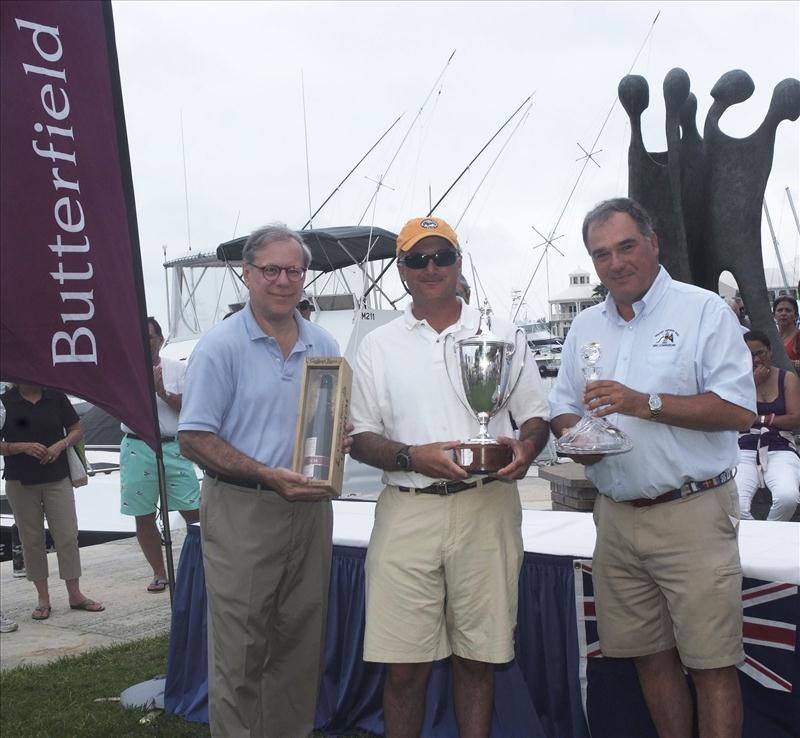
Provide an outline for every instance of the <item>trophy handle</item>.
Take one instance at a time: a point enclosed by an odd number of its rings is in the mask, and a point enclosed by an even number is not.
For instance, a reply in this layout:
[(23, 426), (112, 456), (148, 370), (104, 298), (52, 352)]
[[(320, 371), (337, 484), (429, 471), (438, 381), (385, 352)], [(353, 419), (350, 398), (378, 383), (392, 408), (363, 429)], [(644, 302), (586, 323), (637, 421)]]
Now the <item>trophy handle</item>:
[(458, 381), (454, 381), (450, 369), (448, 358), (449, 351), (451, 346), (453, 347), (453, 353), (455, 353), (455, 341), (454, 334), (451, 333), (446, 335), (443, 344), (443, 356), (446, 372), (449, 380), (459, 400), (471, 416), (478, 420), (477, 416), (469, 404), (462, 396), (462, 392), (459, 391), (460, 375)]
[[(527, 349), (528, 349), (525, 331), (521, 328), (517, 328), (515, 332), (513, 356), (517, 355), (521, 351), (521, 359), (519, 363), (519, 370), (511, 388), (508, 390), (504, 399), (497, 409), (498, 412), (505, 407), (520, 381), (526, 362)], [(522, 340), (522, 346), (519, 345), (520, 337)]]

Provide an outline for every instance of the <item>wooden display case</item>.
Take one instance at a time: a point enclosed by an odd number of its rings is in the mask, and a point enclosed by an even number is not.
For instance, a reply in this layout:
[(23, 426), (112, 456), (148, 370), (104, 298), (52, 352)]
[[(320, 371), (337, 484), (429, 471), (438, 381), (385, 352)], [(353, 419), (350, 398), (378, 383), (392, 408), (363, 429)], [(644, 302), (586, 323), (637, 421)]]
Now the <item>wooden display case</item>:
[(293, 470), (306, 475), (314, 486), (320, 486), (336, 496), (341, 495), (345, 460), (343, 450), (343, 442), (349, 414), (350, 395), (352, 382), (352, 370), (344, 358), (313, 357), (306, 359), (301, 390), (300, 405), (296, 429), (293, 464)]

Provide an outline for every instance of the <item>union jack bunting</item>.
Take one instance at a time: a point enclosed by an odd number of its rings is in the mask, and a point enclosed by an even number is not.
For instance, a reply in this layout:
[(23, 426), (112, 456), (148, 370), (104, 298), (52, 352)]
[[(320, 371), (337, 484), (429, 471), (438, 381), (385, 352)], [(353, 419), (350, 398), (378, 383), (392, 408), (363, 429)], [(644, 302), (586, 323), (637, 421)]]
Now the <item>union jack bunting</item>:
[[(745, 710), (744, 737), (760, 738), (767, 735), (772, 738), (797, 736), (800, 723), (800, 653), (798, 649), (797, 626), (800, 619), (800, 596), (797, 585), (744, 578), (742, 590), (742, 600), (744, 617), (743, 630), (745, 661), (739, 666)], [(573, 560), (581, 691), (584, 709), (593, 737), (627, 735), (642, 738), (656, 735), (646, 711), (633, 664), (629, 660), (603, 658), (597, 632), (591, 560)], [(607, 714), (610, 701), (617, 705), (616, 712), (625, 716), (614, 723)], [(626, 708), (620, 710), (620, 699), (625, 701)]]

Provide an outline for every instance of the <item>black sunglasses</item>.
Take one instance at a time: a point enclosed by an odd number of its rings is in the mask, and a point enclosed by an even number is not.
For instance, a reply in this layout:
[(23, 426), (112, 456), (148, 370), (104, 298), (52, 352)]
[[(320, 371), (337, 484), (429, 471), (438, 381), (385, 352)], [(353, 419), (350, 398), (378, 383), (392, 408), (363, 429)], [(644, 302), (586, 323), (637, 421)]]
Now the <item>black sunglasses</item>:
[(458, 251), (447, 248), (435, 252), (431, 254), (410, 254), (404, 257), (400, 261), (401, 264), (410, 269), (419, 270), (426, 268), (429, 261), (433, 261), (434, 265), (438, 267), (448, 267), (454, 265), (460, 255)]

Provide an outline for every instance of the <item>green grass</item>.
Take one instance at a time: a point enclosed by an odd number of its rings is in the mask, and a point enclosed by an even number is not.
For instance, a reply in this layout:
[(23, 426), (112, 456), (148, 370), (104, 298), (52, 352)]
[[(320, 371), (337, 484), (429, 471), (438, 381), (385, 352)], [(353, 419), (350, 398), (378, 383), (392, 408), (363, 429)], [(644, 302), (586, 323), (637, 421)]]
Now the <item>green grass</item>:
[(93, 651), (80, 656), (64, 658), (44, 666), (22, 667), (0, 673), (0, 734), (6, 738), (109, 738), (113, 736), (180, 738), (211, 736), (207, 725), (188, 722), (160, 711), (149, 723), (139, 723), (148, 711), (122, 708), (118, 702), (95, 702), (99, 699), (116, 698), (125, 688), (166, 673), (167, 635)]
[[(211, 735), (207, 725), (189, 722), (159, 710), (148, 717), (148, 711), (124, 708), (117, 702), (101, 701), (108, 698), (117, 698), (123, 689), (166, 673), (168, 635), (103, 649), (95, 650), (76, 657), (67, 657), (43, 666), (25, 666), (0, 673), (0, 734), (5, 738), (123, 738), (155, 737), (166, 738), (204, 738)], [(139, 722), (147, 716), (146, 723)]]

